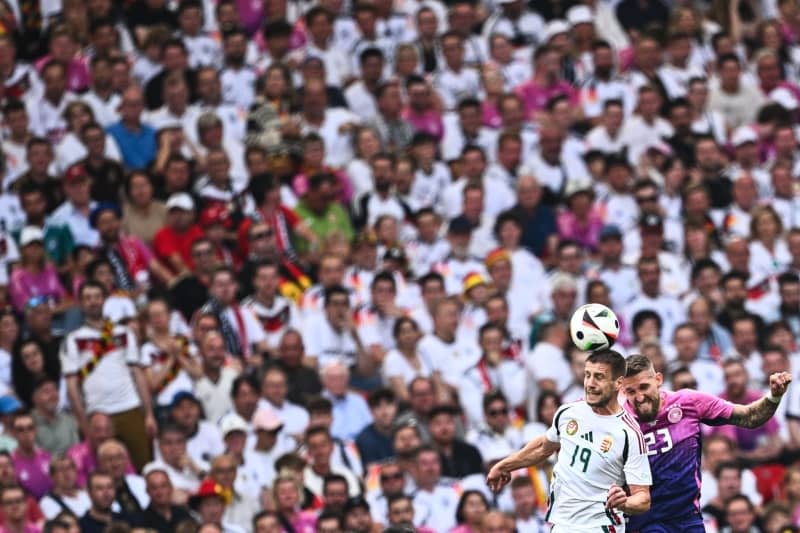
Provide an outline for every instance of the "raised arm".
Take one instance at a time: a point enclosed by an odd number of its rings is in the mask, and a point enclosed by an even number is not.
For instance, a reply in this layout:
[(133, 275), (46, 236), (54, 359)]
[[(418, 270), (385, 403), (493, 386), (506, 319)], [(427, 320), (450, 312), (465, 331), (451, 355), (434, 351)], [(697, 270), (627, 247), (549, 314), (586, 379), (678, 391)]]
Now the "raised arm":
[(781, 397), (783, 396), (792, 380), (791, 374), (784, 372), (775, 373), (770, 376), (770, 394), (746, 405), (739, 404), (735, 405), (731, 416), (729, 422), (733, 425), (746, 428), (755, 428), (764, 424), (774, 415), (780, 402)]
[(511, 472), (519, 469), (538, 465), (543, 462), (553, 454), (559, 450), (560, 444), (554, 443), (547, 439), (545, 435), (540, 435), (529, 442), (526, 446), (497, 463), (490, 471), (487, 477), (487, 483), (490, 489), (497, 492), (511, 480)]

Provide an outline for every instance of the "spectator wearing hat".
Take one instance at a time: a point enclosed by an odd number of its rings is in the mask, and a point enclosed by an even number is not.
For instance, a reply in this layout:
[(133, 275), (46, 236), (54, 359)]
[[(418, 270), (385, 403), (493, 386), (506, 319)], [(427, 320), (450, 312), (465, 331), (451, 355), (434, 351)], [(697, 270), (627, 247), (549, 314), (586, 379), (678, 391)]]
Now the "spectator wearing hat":
[(32, 409), (31, 413), (36, 425), (36, 444), (52, 455), (63, 455), (68, 449), (79, 441), (77, 424), (73, 416), (63, 411), (59, 407), (60, 398), (58, 381), (49, 377), (43, 377), (33, 383)]
[(91, 503), (87, 512), (80, 518), (79, 523), (81, 532), (92, 533), (102, 533), (108, 525), (114, 522), (130, 523), (131, 518), (112, 509), (115, 498), (115, 488), (113, 479), (110, 474), (94, 470), (89, 476), (87, 483), (87, 490)]
[(728, 170), (730, 176), (737, 176), (744, 173), (749, 173), (755, 181), (760, 198), (772, 196), (771, 183), (771, 177), (768, 168), (762, 166), (760, 159), (760, 144), (763, 142), (754, 128), (750, 126), (743, 126), (733, 131), (731, 138), (731, 144), (733, 148), (733, 159)]
[(68, 310), (73, 305), (67, 293), (59, 280), (57, 271), (54, 265), (47, 260), (44, 247), (44, 233), (39, 227), (29, 226), (23, 229), (20, 236), (20, 262), (12, 269), (8, 289), (11, 302), (17, 312), (22, 313), (31, 299), (35, 297), (45, 298), (53, 308), (55, 313), (62, 313)]
[(251, 490), (250, 494), (260, 494), (262, 490), (271, 488), (277, 474), (275, 466), (275, 461), (284, 454), (294, 451), (297, 447), (297, 442), (283, 431), (283, 423), (272, 409), (262, 407), (257, 410), (251, 422), (254, 430), (256, 439), (253, 448), (245, 451), (242, 469)]
[(220, 531), (224, 533), (246, 533), (247, 530), (240, 526), (229, 522), (225, 518), (225, 514), (232, 497), (230, 490), (224, 488), (217, 482), (212, 479), (208, 478), (201, 483), (194, 495), (190, 498), (189, 503), (190, 507), (194, 510), (198, 517), (201, 524), (213, 524)]
[(170, 420), (185, 431), (187, 438), (187, 452), (194, 462), (207, 472), (210, 460), (224, 452), (224, 446), (221, 433), (217, 426), (213, 422), (202, 419), (202, 405), (191, 391), (179, 391), (174, 395), (169, 410)]
[(83, 166), (79, 163), (69, 168), (65, 173), (63, 179), (63, 187), (66, 199), (60, 206), (53, 211), (50, 219), (51, 223), (68, 226), (76, 244), (94, 247), (99, 243), (99, 234), (90, 222), (90, 215), (97, 205), (96, 201), (92, 199), (90, 191), (91, 184), (90, 179)]
[(144, 110), (144, 95), (139, 87), (131, 86), (122, 93), (122, 99), (120, 103), (120, 121), (107, 128), (108, 133), (113, 137), (120, 149), (124, 166), (130, 169), (139, 169), (146, 168), (155, 158), (157, 146), (156, 141), (156, 130), (142, 121), (142, 114)]
[(145, 476), (146, 488), (150, 501), (149, 505), (144, 509), (139, 517), (141, 527), (151, 528), (159, 533), (173, 533), (181, 523), (194, 521), (184, 506), (174, 505), (172, 500), (173, 488), (168, 475), (164, 470), (152, 469)]
[(496, 323), (487, 323), (480, 328), (478, 334), (478, 341), (482, 354), (481, 359), (464, 373), (458, 392), (459, 402), (466, 415), (469, 427), (473, 429), (482, 428), (485, 424), (484, 414), (485, 407), (483, 401), (485, 395), (493, 391), (502, 391), (511, 407), (515, 408), (522, 405), (524, 401), (525, 381), (525, 374), (523, 366), (520, 362), (505, 357), (503, 353), (503, 331)]
[(478, 338), (478, 330), (482, 325), (486, 323), (487, 318), (484, 306), (489, 295), (490, 291), (488, 286), (490, 278), (484, 276), (479, 273), (470, 273), (465, 277), (463, 291), (462, 295), (463, 305), (460, 316), (457, 336), (474, 340)]
[(372, 416), (373, 422), (362, 429), (355, 439), (364, 465), (386, 460), (394, 455), (392, 433), (398, 409), (396, 398), (391, 389), (382, 388), (371, 392), (368, 398), (368, 403)]
[(195, 205), (190, 195), (186, 193), (175, 193), (170, 196), (166, 203), (167, 214), (166, 223), (155, 235), (153, 241), (153, 249), (155, 257), (169, 269), (175, 275), (188, 274), (193, 264), (191, 249), (193, 242), (203, 236), (203, 230), (195, 222)]
[[(235, 486), (238, 490), (250, 494), (252, 480), (247, 477), (247, 473), (244, 469), (244, 457), (247, 446), (248, 439), (252, 440), (253, 436), (253, 428), (247, 420), (236, 412), (229, 412), (221, 418), (219, 423), (220, 431), (223, 437), (224, 445), (224, 454), (233, 457), (237, 465), (236, 473)], [(242, 394), (240, 387), (239, 394)]]

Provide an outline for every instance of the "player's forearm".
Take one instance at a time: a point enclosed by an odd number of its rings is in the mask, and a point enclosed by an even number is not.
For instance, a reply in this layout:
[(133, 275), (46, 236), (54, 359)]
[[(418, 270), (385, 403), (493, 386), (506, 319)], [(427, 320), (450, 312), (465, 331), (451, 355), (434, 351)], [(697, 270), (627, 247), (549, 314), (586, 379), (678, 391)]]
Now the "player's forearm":
[(735, 405), (733, 413), (730, 419), (730, 423), (736, 426), (746, 428), (756, 428), (766, 423), (776, 412), (778, 405), (766, 397), (764, 397), (747, 405)]
[(524, 447), (520, 450), (502, 460), (498, 465), (504, 471), (509, 473), (519, 469), (535, 466), (545, 461), (551, 455), (552, 450), (547, 449), (545, 437), (541, 436), (532, 440)]
[(635, 515), (645, 513), (650, 509), (651, 501), (649, 490), (634, 493), (628, 497), (625, 503), (621, 508), (624, 513), (630, 515)]

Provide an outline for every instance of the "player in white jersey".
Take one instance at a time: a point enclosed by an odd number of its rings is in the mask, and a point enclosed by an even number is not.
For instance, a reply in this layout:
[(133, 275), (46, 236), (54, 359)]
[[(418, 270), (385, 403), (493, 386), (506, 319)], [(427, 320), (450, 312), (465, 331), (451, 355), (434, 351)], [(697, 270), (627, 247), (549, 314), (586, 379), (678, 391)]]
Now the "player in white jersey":
[(545, 434), (532, 440), (522, 449), (499, 462), (489, 472), (487, 482), (492, 491), (497, 491), (510, 481), (512, 471), (541, 464), (555, 452), (559, 453), (554, 471), (546, 520), (553, 524), (552, 533), (571, 532), (623, 533), (625, 529), (624, 515), (634, 515), (649, 511), (651, 476), (643, 436), (631, 416), (620, 407), (617, 399), (625, 371), (625, 360), (617, 351), (601, 350), (590, 355), (585, 363), (584, 382), (585, 399), (561, 406), (556, 413), (552, 425)]

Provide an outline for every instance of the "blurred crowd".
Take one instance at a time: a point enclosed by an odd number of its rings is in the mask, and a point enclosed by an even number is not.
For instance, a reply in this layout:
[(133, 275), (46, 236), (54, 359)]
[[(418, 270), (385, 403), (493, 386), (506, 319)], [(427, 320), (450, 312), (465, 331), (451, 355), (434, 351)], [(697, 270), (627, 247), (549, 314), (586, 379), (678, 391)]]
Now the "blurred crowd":
[[(579, 305), (593, 301), (613, 308), (622, 326), (615, 350), (649, 356), (670, 389), (695, 388), (742, 404), (761, 397), (771, 372), (800, 372), (800, 6), (795, 0), (0, 0), (0, 111), (3, 117), (0, 210), (0, 533), (155, 532), (292, 533), (536, 533), (549, 531), (545, 518), (551, 463), (520, 473), (497, 495), (483, 482), (487, 468), (548, 428), (559, 405), (582, 398), (584, 357), (569, 341), (568, 320)], [(761, 428), (704, 427), (702, 508), (709, 532), (778, 533), (800, 528), (800, 396), (793, 385), (774, 419)]]

